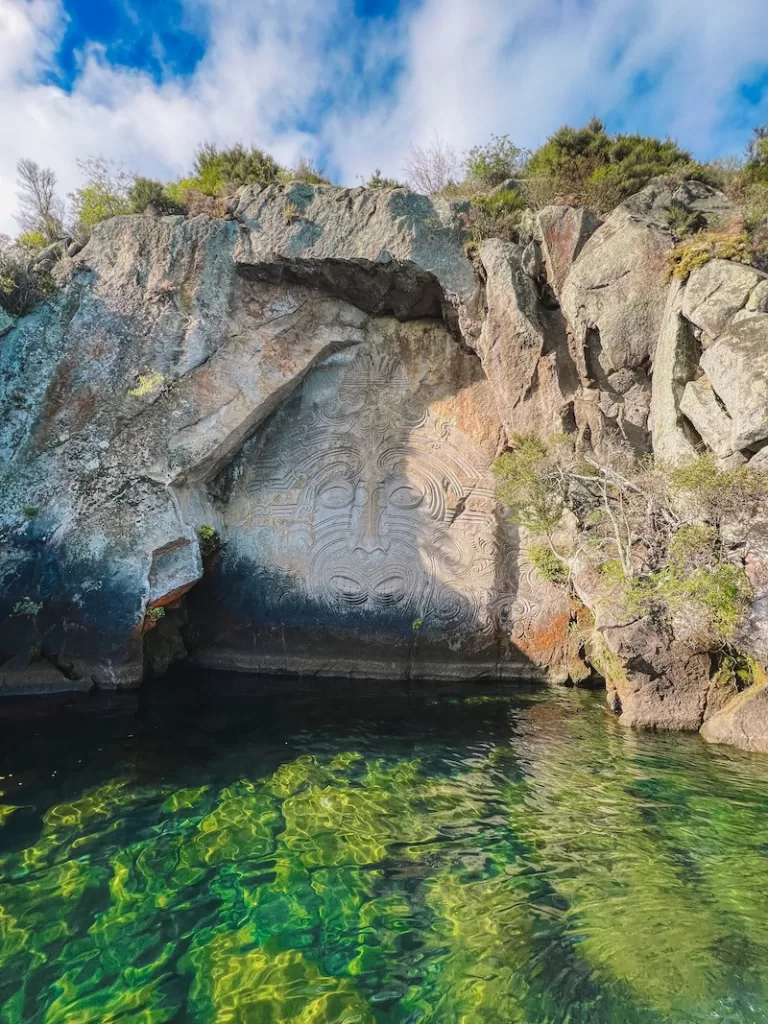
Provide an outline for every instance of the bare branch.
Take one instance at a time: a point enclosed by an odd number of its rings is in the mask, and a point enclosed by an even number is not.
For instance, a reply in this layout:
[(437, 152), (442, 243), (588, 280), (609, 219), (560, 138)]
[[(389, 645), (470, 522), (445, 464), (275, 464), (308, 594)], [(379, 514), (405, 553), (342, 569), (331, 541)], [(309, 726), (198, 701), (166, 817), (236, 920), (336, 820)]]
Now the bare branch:
[(460, 162), (455, 151), (436, 135), (429, 147), (411, 146), (410, 154), (404, 165), (404, 169), (407, 182), (414, 191), (428, 195), (433, 195), (442, 191), (446, 186), (455, 181), (460, 168)]

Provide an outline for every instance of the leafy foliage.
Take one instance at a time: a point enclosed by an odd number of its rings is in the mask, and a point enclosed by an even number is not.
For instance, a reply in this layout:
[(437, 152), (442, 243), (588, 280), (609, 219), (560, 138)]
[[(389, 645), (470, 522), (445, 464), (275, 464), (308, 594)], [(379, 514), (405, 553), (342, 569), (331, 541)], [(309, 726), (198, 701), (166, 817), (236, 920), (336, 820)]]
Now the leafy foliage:
[(472, 199), (467, 223), (470, 230), (471, 243), (476, 244), (490, 237), (498, 237), (508, 241), (517, 241), (521, 215), (527, 208), (527, 201), (518, 189), (506, 189), (489, 195), (477, 194)]
[(492, 135), (491, 140), (487, 143), (473, 147), (465, 154), (465, 178), (479, 190), (491, 189), (501, 184), (507, 179), (514, 177), (521, 173), (529, 154), (515, 145), (507, 136)]
[(49, 273), (38, 271), (34, 265), (34, 257), (37, 250), (26, 242), (13, 242), (5, 236), (0, 235), (0, 307), (10, 314), (16, 316), (22, 316), (29, 312), (37, 302), (52, 297), (56, 291), (55, 282)]
[(85, 183), (71, 194), (72, 207), (77, 229), (81, 234), (88, 235), (96, 224), (111, 217), (131, 213), (132, 208), (129, 196), (132, 178), (126, 171), (100, 157), (78, 161), (78, 166), (85, 179)]
[[(729, 644), (753, 593), (742, 563), (731, 558), (721, 539), (721, 526), (740, 517), (757, 515), (768, 499), (768, 476), (746, 466), (721, 470), (711, 454), (672, 469), (636, 461), (626, 453), (618, 452), (599, 460), (558, 438), (546, 443), (534, 437), (514, 438), (513, 450), (500, 457), (494, 467), (497, 477), (497, 496), (509, 511), (511, 520), (533, 532), (550, 538), (566, 509), (576, 518), (579, 549), (599, 573), (605, 593), (633, 613), (653, 615), (673, 627), (675, 635), (697, 649), (720, 650)], [(567, 579), (567, 564), (560, 571), (551, 543), (535, 547), (538, 568), (546, 579), (559, 572)]]
[(170, 196), (166, 188), (161, 182), (141, 176), (135, 176), (131, 185), (128, 190), (128, 200), (132, 212), (140, 214), (145, 212), (151, 204), (159, 213), (164, 215), (175, 214), (182, 214), (185, 210), (185, 206)]
[(531, 563), (543, 579), (554, 584), (566, 584), (570, 577), (570, 571), (567, 563), (557, 556), (547, 544), (534, 544), (529, 547), (527, 552)]
[(279, 165), (270, 155), (255, 147), (247, 148), (238, 143), (231, 147), (222, 149), (211, 143), (204, 143), (197, 151), (194, 163), (194, 178), (200, 191), (207, 195), (216, 196), (228, 189), (235, 189), (244, 185), (258, 184), (266, 185), (277, 181), (280, 170)]
[(575, 203), (584, 203), (594, 207), (600, 212), (607, 212), (624, 199), (638, 191), (654, 177), (686, 167), (690, 177), (696, 177), (704, 171), (692, 163), (690, 155), (668, 139), (663, 141), (650, 137), (627, 134), (609, 135), (600, 119), (593, 119), (581, 129), (564, 126), (533, 154), (524, 170), (528, 179), (545, 183), (550, 196), (557, 194)]
[(390, 189), (403, 187), (401, 183), (395, 179), (383, 176), (380, 169), (376, 168), (373, 174), (365, 183), (365, 188), (376, 189)]
[(204, 557), (210, 556), (220, 550), (221, 546), (221, 539), (219, 534), (213, 527), (208, 524), (202, 524), (196, 531), (201, 552)]
[(311, 184), (322, 184), (331, 185), (330, 179), (323, 174), (321, 170), (316, 167), (312, 161), (302, 157), (296, 167), (288, 171), (284, 172), (284, 177), (289, 181), (299, 181)]

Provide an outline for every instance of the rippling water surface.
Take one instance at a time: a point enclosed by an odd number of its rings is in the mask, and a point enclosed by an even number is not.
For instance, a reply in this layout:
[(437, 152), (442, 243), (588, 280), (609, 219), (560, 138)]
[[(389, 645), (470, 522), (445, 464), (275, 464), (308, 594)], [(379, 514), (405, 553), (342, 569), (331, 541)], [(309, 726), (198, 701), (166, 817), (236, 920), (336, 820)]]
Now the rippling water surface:
[(99, 698), (60, 705), (5, 702), (0, 711), (0, 1021), (90, 1024), (175, 1022), (449, 1024), (768, 1022), (768, 758), (708, 747), (696, 737), (643, 735), (624, 731), (603, 710), (601, 696), (577, 691), (457, 688), (453, 690), (336, 684), (292, 685), (181, 678), (138, 698)]

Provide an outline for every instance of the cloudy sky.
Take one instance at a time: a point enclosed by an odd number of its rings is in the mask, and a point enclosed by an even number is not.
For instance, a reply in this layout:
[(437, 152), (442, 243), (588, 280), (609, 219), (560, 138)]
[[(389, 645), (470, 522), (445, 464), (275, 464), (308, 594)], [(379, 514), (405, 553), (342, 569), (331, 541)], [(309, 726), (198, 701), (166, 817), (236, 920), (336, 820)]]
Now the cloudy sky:
[(15, 162), (24, 155), (56, 170), (63, 194), (78, 184), (77, 157), (102, 155), (147, 175), (170, 179), (187, 171), (199, 141), (255, 143), (290, 165), (302, 154), (319, 161), (334, 180), (356, 185), (376, 168), (398, 177), (411, 142), (427, 142), (436, 132), (460, 151), (495, 134), (508, 134), (521, 146), (535, 146), (560, 125), (601, 115), (612, 129), (669, 135), (702, 159), (742, 152), (752, 126), (768, 119), (768, 0), (0, 0), (0, 231), (15, 232)]

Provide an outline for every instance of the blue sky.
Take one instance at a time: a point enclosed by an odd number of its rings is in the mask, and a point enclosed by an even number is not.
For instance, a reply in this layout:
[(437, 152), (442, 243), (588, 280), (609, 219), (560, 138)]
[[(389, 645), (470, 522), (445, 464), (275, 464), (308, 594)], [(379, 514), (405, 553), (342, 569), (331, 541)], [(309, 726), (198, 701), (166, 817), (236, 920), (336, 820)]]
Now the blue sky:
[(24, 155), (56, 169), (63, 194), (78, 185), (77, 159), (101, 154), (131, 170), (168, 178), (186, 172), (199, 141), (256, 143), (287, 164), (304, 155), (318, 160), (336, 180), (355, 185), (376, 168), (400, 178), (410, 145), (427, 142), (437, 133), (460, 153), (493, 134), (508, 134), (521, 146), (535, 146), (563, 122), (579, 123), (598, 114), (614, 129), (672, 136), (702, 159), (742, 152), (752, 126), (768, 119), (768, 0), (475, 0), (97, 0), (0, 0), (0, 231), (14, 231), (15, 163)]

